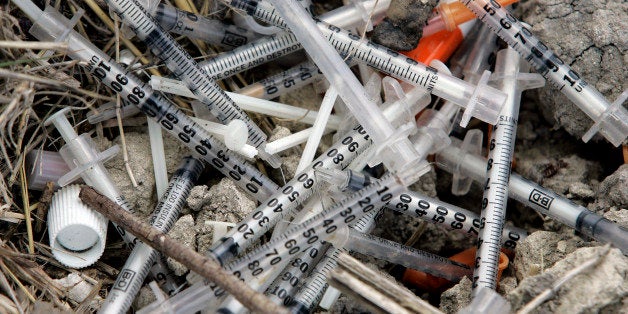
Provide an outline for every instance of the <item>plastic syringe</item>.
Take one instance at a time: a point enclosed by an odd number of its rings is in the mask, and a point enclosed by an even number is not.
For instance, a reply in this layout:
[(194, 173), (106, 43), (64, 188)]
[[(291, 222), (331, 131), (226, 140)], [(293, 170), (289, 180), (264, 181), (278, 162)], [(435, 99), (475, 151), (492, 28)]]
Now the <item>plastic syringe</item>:
[[(99, 309), (98, 313), (124, 313), (128, 310), (140, 289), (151, 266), (160, 256), (159, 252), (144, 243), (138, 243), (133, 249), (109, 292), (105, 301)], [(165, 192), (151, 217), (151, 225), (163, 232), (168, 232), (178, 218), (181, 210), (191, 190), (203, 169), (203, 162), (191, 157), (185, 157), (179, 167), (174, 173)], [(173, 294), (174, 290), (168, 293)]]
[[(223, 53), (209, 60), (200, 63), (201, 67), (214, 79), (222, 79), (244, 71), (279, 58), (288, 54), (302, 49), (301, 45), (295, 36), (289, 32), (281, 32), (255, 41), (251, 43), (237, 48), (232, 51)], [(317, 17), (320, 19), (341, 27), (352, 28), (370, 18), (372, 11), (374, 16), (384, 13), (390, 4), (390, 0), (368, 0), (366, 1), (357, 1), (325, 13)]]
[(370, 100), (364, 88), (339, 55), (320, 33), (314, 21), (308, 13), (294, 1), (279, 1), (271, 0), (276, 10), (281, 14), (293, 33), (336, 91), (354, 117), (367, 131), (372, 138), (374, 143), (378, 146), (377, 155), (391, 171), (402, 171), (407, 174), (414, 173), (416, 177), (406, 183), (410, 184), (418, 178), (417, 166), (422, 157), (416, 152), (407, 138), (407, 129), (402, 128), (396, 129), (384, 116), (381, 110), (376, 103)]
[[(408, 190), (397, 197), (393, 198), (386, 207), (393, 210), (430, 222), (461, 233), (467, 236), (477, 236), (480, 225), (480, 219), (479, 215), (462, 208)], [(309, 313), (309, 309), (316, 305), (322, 296), (326, 286), (326, 279), (331, 270), (335, 268), (337, 252), (328, 252), (323, 260), (321, 261), (303, 287), (294, 297), (295, 302), (294, 311), (300, 313)], [(327, 174), (328, 179), (340, 186), (350, 186), (354, 189), (358, 188), (363, 183), (371, 180), (361, 172), (345, 171), (333, 171), (319, 169), (319, 172)], [(502, 247), (509, 249), (514, 249), (519, 241), (527, 237), (527, 231), (511, 226), (504, 226)], [(326, 295), (325, 304), (329, 305), (330, 301)]]
[(317, 186), (318, 180), (315, 174), (315, 169), (321, 167), (335, 167), (344, 168), (360, 153), (371, 144), (371, 139), (360, 125), (352, 133), (344, 137), (331, 147), (302, 172), (297, 174), (276, 193), (267, 199), (244, 219), (214, 246), (207, 252), (225, 266), (229, 261), (247, 248), (280, 220), (284, 217), (288, 217), (303, 201), (313, 194)]
[(136, 34), (143, 41), (150, 47), (152, 52), (163, 61), (168, 68), (178, 77), (182, 79), (190, 89), (210, 110), (224, 125), (235, 119), (239, 119), (246, 123), (249, 131), (249, 141), (251, 145), (259, 148), (259, 155), (273, 167), (279, 167), (282, 161), (276, 156), (266, 154), (263, 150), (267, 136), (225, 93), (199, 66), (183, 47), (176, 42), (173, 37), (166, 33), (144, 9), (141, 5), (133, 0), (106, 0), (110, 7)]
[(308, 61), (309, 62), (304, 62), (278, 74), (256, 82), (236, 91), (237, 93), (258, 98), (267, 99), (275, 98), (323, 78), (322, 74), (316, 65)]
[[(241, 278), (245, 280), (255, 278), (264, 278), (274, 269), (273, 265), (279, 264), (285, 259), (291, 260), (307, 250), (313, 245), (334, 235), (338, 228), (356, 221), (365, 214), (372, 211), (377, 212), (379, 207), (405, 190), (403, 182), (409, 178), (402, 178), (389, 174), (374, 182), (366, 188), (354, 193), (327, 209), (309, 219), (303, 223), (291, 227), (283, 234), (258, 247), (251, 252), (228, 265), (226, 268), (232, 270)], [(215, 289), (212, 294), (219, 296), (225, 293), (220, 289)]]
[(520, 57), (513, 48), (498, 51), (495, 68), (494, 79), (499, 81), (500, 89), (508, 94), (507, 102), (501, 112), (499, 121), (494, 127), (489, 148), (489, 158), (487, 162), (487, 180), (485, 184), (482, 202), (481, 221), (475, 265), (473, 284), (474, 292), (479, 286), (496, 289), (497, 280), (501, 237), (505, 219), (508, 196), (508, 185), (511, 169), (511, 163), (514, 149), (521, 94), (523, 90), (543, 86), (546, 81), (538, 74), (520, 73)]
[[(456, 29), (457, 26), (461, 24), (476, 18), (476, 16), (459, 1), (449, 2), (441, 2), (435, 9), (436, 15), (431, 18), (427, 21), (427, 25), (423, 29), (423, 36), (428, 36), (433, 34), (442, 30), (452, 31)], [(496, 0), (502, 6), (507, 6), (519, 0)]]
[(53, 9), (48, 7), (44, 13), (29, 0), (13, 0), (35, 23), (30, 33), (41, 41), (53, 41), (65, 34), (70, 48), (67, 55), (85, 65), (86, 71), (115, 91), (125, 100), (138, 107), (152, 119), (158, 121), (163, 128), (181, 141), (195, 154), (227, 176), (234, 180), (235, 184), (251, 194), (256, 200), (263, 201), (278, 189), (277, 185), (239, 156), (231, 152), (219, 141), (194, 122), (178, 108), (156, 93), (130, 71), (126, 70), (106, 54), (76, 32), (67, 27), (68, 23), (67, 19)]
[(400, 244), (399, 243), (357, 231), (349, 227), (344, 227), (339, 230), (338, 235), (333, 237), (332, 244), (336, 247), (341, 247), (346, 249), (393, 263), (401, 265), (405, 267), (425, 272), (437, 277), (446, 279), (453, 282), (457, 282), (463, 277), (472, 274), (472, 269), (468, 266), (437, 255)]
[[(583, 234), (604, 243), (611, 243), (621, 250), (624, 254), (628, 254), (628, 229), (618, 225), (580, 205), (574, 203), (568, 199), (527, 179), (514, 172), (510, 175), (509, 188), (509, 196), (519, 202), (570, 227)], [(452, 139), (452, 145), (444, 149), (436, 155), (436, 162), (439, 167), (451, 173), (456, 173), (471, 178), (477, 182), (482, 183), (486, 182), (486, 160), (482, 157), (468, 152), (460, 148), (460, 140)], [(481, 131), (476, 130), (479, 135), (481, 139)]]
[(173, 6), (164, 3), (159, 0), (137, 0), (153, 18), (154, 17), (162, 28), (166, 31), (186, 36), (191, 39), (197, 39), (225, 48), (232, 48), (244, 45), (259, 37), (260, 36), (251, 31), (241, 27), (224, 23), (218, 20), (210, 19), (203, 16), (179, 9)]
[[(117, 145), (101, 153), (97, 151), (95, 143), (87, 133), (83, 134), (79, 136), (74, 130), (65, 115), (71, 108), (65, 108), (50, 116), (45, 122), (46, 125), (53, 124), (66, 142), (60, 151), (61, 155), (68, 165), (72, 170), (60, 178), (58, 182), (60, 186), (64, 186), (72, 182), (80, 176), (85, 183), (93, 187), (103, 194), (110, 198), (127, 211), (132, 212), (131, 208), (111, 178), (103, 163), (116, 154), (118, 150)], [(169, 273), (163, 261), (159, 260), (150, 270), (154, 278), (160, 281), (164, 280), (164, 286), (168, 291), (176, 289), (178, 285), (174, 279)], [(116, 228), (125, 242), (132, 248), (136, 245), (137, 238), (116, 225)]]
[(586, 143), (595, 133), (599, 132), (613, 145), (618, 146), (628, 137), (628, 111), (623, 107), (623, 103), (628, 97), (628, 91), (624, 91), (620, 97), (612, 104), (607, 101), (601, 93), (582, 79), (579, 74), (563, 61), (532, 33), (529, 28), (517, 19), (506, 9), (500, 6), (496, 1), (488, 0), (461, 0), (478, 18), (512, 47), (540, 73), (551, 82), (554, 87), (560, 91), (594, 121), (593, 126), (583, 135), (582, 140)]
[[(468, 236), (477, 236), (481, 225), (481, 221), (479, 215), (470, 211), (428, 196), (415, 191), (408, 190), (398, 196), (398, 198), (394, 198), (388, 203), (387, 208), (401, 213), (410, 216), (430, 222), (450, 230), (454, 230)], [(328, 181), (337, 186), (351, 186), (351, 189), (360, 189), (366, 187), (360, 184), (374, 180), (363, 173), (352, 171), (343, 171), (336, 169), (326, 169), (322, 168), (317, 170), (318, 174), (323, 180)], [(523, 240), (527, 235), (526, 231), (516, 227), (508, 226), (504, 226), (501, 246), (505, 248), (510, 249), (514, 249), (519, 241)]]
[[(397, 52), (369, 41), (333, 25), (320, 21), (316, 21), (318, 29), (340, 54), (351, 57), (353, 61), (362, 62), (378, 70), (428, 91), (435, 95), (455, 103), (466, 108), (460, 125), (465, 126), (472, 116), (485, 122), (493, 124), (497, 122), (499, 112), (506, 98), (504, 93), (486, 85), (486, 81), (481, 81), (477, 86), (451, 76), (440, 73), (435, 69), (422, 64)], [(267, 2), (263, 1), (241, 0), (230, 0), (230, 5), (260, 19), (283, 28), (287, 27), (283, 20)]]
[[(318, 180), (315, 175), (314, 170), (321, 167), (330, 168), (338, 168), (342, 169), (349, 165), (350, 161), (372, 144), (370, 136), (362, 126), (358, 125), (350, 132), (319, 157), (309, 166), (305, 170), (298, 174), (278, 192), (267, 200), (264, 200), (262, 205), (252, 212), (231, 231), (229, 235), (224, 238), (216, 245), (212, 247), (210, 254), (224, 265), (236, 255), (243, 251), (249, 245), (263, 234), (280, 219), (287, 217), (308, 197), (314, 192), (314, 186)], [(416, 104), (424, 97), (420, 90), (416, 89), (409, 93), (403, 98), (389, 105), (384, 111), (385, 118), (394, 121), (408, 112), (415, 114), (419, 109)]]

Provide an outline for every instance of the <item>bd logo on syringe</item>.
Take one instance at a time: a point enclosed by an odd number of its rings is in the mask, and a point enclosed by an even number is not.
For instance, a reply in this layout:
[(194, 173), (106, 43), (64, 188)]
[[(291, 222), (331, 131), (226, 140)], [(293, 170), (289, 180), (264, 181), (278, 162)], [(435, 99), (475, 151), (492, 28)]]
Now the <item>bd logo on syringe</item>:
[(529, 197), (529, 201), (542, 207), (548, 211), (554, 198), (536, 189), (534, 189), (531, 193)]
[(125, 292), (133, 281), (134, 276), (135, 278), (136, 272), (127, 269), (123, 269), (119, 276), (118, 275), (118, 279), (116, 282), (113, 287), (113, 289), (119, 290), (123, 292)]

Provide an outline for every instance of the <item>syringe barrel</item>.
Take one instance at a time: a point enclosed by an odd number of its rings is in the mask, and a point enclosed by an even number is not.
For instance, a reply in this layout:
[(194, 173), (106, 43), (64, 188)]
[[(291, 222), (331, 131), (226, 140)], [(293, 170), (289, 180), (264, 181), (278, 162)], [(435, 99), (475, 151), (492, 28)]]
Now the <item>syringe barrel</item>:
[[(566, 225), (586, 235), (603, 242), (612, 243), (626, 253), (628, 230), (590, 211), (586, 208), (572, 202), (566, 198), (522, 177), (512, 172), (509, 183), (509, 196), (521, 203)], [(459, 148), (452, 145), (436, 155), (436, 161), (439, 167), (451, 173), (456, 170), (478, 182), (485, 182), (486, 165), (482, 157), (469, 154), (464, 152)]]
[(587, 211), (582, 211), (576, 222), (576, 230), (578, 230), (584, 234), (604, 243), (611, 243), (616, 247), (620, 249), (624, 255), (628, 255), (628, 229), (624, 228), (613, 222), (594, 213)]
[(468, 266), (454, 262), (448, 259), (427, 252), (414, 249), (395, 242), (380, 238), (353, 230), (348, 229), (348, 239), (344, 245), (346, 249), (370, 256), (385, 260), (389, 262), (402, 265), (406, 267), (426, 272), (441, 278), (456, 282), (460, 280), (463, 276), (469, 275), (473, 272)]
[(172, 6), (160, 3), (157, 7), (153, 15), (163, 29), (178, 34), (186, 36), (191, 39), (197, 39), (226, 48), (232, 48), (244, 45), (258, 37), (255, 33), (238, 26), (226, 24), (220, 21), (206, 18), (196, 14), (178, 9)]
[[(604, 114), (611, 105), (599, 91), (582, 79), (580, 75), (575, 71), (541, 41), (530, 31), (529, 27), (514, 17), (509, 11), (493, 0), (466, 0), (461, 1), (497, 34), (512, 47), (535, 68), (536, 72), (547, 78), (551, 83), (595, 122), (600, 122), (605, 119)], [(600, 133), (606, 137), (614, 146), (619, 146), (625, 139), (628, 134), (628, 120), (623, 118), (606, 121), (609, 125), (604, 127), (611, 129), (605, 133), (603, 129)], [(628, 111), (621, 105), (614, 115), (618, 117), (628, 117)]]
[(313, 62), (304, 62), (277, 75), (272, 76), (245, 87), (237, 91), (237, 93), (258, 98), (271, 99), (287, 93), (289, 91), (299, 88), (322, 78), (322, 74)]
[(263, 204), (253, 211), (234, 228), (218, 243), (211, 248), (210, 254), (223, 264), (225, 264), (234, 257), (245, 249), (263, 234), (280, 219), (288, 215), (293, 211), (318, 188), (318, 179), (315, 174), (315, 169), (321, 167), (342, 169), (348, 166), (353, 159), (371, 145), (370, 138), (361, 126), (356, 126), (352, 132), (338, 141), (308, 167), (296, 175), (278, 191), (266, 200), (262, 200)]

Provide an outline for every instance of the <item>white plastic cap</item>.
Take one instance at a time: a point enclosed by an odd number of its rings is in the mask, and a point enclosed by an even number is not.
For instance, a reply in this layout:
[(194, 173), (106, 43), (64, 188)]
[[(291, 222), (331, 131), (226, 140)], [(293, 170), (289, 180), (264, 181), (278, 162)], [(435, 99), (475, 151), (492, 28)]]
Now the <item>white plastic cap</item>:
[(97, 261), (103, 253), (105, 246), (108, 220), (103, 216), (85, 205), (79, 198), (80, 185), (71, 185), (61, 189), (54, 194), (48, 214), (49, 240), (53, 255), (61, 264), (74, 268), (83, 268), (91, 265)]

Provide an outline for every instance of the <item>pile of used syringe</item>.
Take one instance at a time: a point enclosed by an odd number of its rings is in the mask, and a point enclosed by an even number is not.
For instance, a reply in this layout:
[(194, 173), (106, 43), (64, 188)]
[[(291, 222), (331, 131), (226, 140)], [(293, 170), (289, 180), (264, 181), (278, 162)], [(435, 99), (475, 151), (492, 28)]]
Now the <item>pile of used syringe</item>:
[[(38, 62), (59, 63), (56, 69), (100, 86), (82, 101), (101, 104), (87, 116), (87, 124), (79, 126), (73, 106), (46, 98), (53, 108), (44, 123), (50, 136), (25, 158), (24, 172), (30, 191), (52, 190), (46, 217), (49, 244), (36, 250), (49, 252), (49, 266), (67, 270), (110, 264), (123, 266), (108, 273), (112, 280), (97, 282), (88, 300), (101, 299), (86, 307), (101, 313), (127, 313), (141, 289), (152, 289), (155, 299), (134, 310), (144, 313), (195, 313), (288, 312), (307, 313), (332, 307), (342, 293), (374, 312), (438, 313), (438, 304), (418, 297), (429, 291), (441, 292), (463, 280), (471, 280), (472, 300), (461, 311), (468, 313), (507, 313), (512, 305), (496, 292), (499, 279), (509, 266), (527, 232), (505, 221), (508, 198), (571, 229), (585, 241), (595, 240), (628, 254), (628, 229), (512, 171), (522, 92), (549, 85), (565, 96), (592, 120), (582, 140), (608, 141), (617, 148), (628, 137), (627, 91), (613, 102), (604, 97), (545, 44), (509, 10), (514, 1), (474, 0), (442, 1), (434, 10), (416, 50), (402, 53), (369, 40), (369, 32), (384, 17), (393, 0), (354, 0), (324, 13), (309, 0), (226, 0), (203, 3), (229, 10), (235, 25), (207, 16), (180, 9), (183, 1), (135, 0), (84, 1), (107, 26), (100, 26), (71, 0), (72, 16), (45, 1), (12, 0), (13, 13), (32, 20), (30, 35), (40, 41), (65, 44), (63, 53), (41, 52)], [(146, 115), (158, 203), (153, 209), (131, 208), (104, 163), (118, 155), (118, 145), (102, 150), (91, 137), (93, 128), (102, 136), (102, 124), (116, 125)], [(198, 253), (166, 235), (186, 208), (186, 200), (197, 181), (211, 182), (203, 175), (216, 170), (260, 205), (235, 222), (210, 222), (214, 240), (209, 250)], [(465, 251), (451, 249), (447, 258), (413, 247), (413, 241), (400, 243), (370, 234), (386, 212), (396, 211), (397, 223), (417, 219), (464, 236), (477, 244)], [(484, 194), (480, 199), (462, 198), (462, 208), (408, 187), (436, 168), (453, 174), (451, 194), (465, 196), (475, 180)], [(278, 97), (312, 84), (325, 93), (319, 108), (312, 110), (275, 102)], [(373, 273), (346, 253), (355, 252), (363, 261), (382, 260), (395, 265), (393, 273), (417, 294), (391, 283), (391, 278)], [(187, 150), (177, 169), (168, 177), (163, 131)], [(296, 149), (301, 157), (287, 182), (269, 178), (267, 167), (285, 169), (280, 156)], [(312, 126), (271, 142), (269, 121), (295, 120)], [(283, 72), (240, 88), (231, 77), (264, 76), (256, 69), (276, 59)], [(86, 37), (86, 28), (110, 32), (112, 40), (100, 47)], [(109, 219), (127, 245), (105, 242)], [(210, 46), (225, 52), (201, 59), (189, 53)], [(177, 276), (169, 270), (174, 259), (190, 270), (186, 277)], [(12, 292), (0, 302), (14, 302), (14, 313), (28, 311)], [(102, 261), (109, 251), (128, 246), (127, 253)], [(0, 262), (11, 283), (17, 278)], [(8, 292), (11, 284), (2, 276), (0, 284)], [(139, 213), (152, 212), (149, 220), (141, 219)], [(491, 124), (487, 137), (480, 129)], [(606, 82), (620, 87), (624, 82)]]

